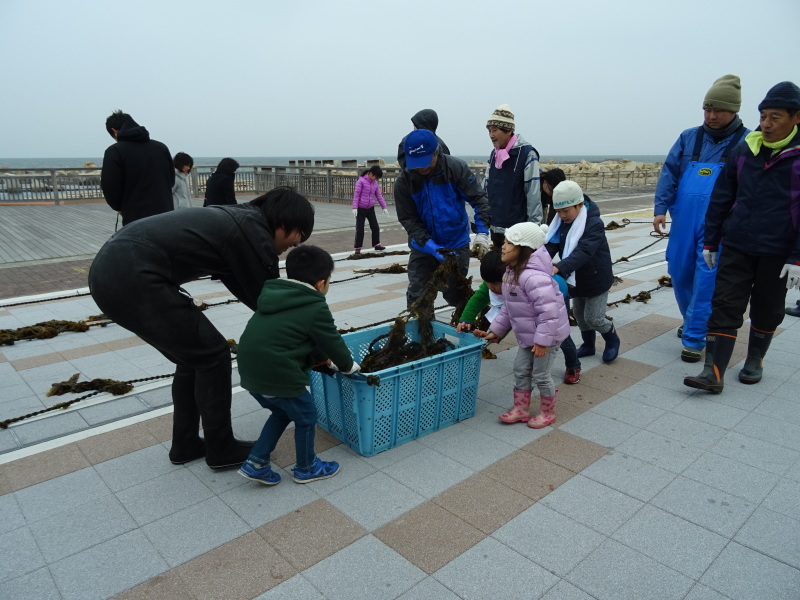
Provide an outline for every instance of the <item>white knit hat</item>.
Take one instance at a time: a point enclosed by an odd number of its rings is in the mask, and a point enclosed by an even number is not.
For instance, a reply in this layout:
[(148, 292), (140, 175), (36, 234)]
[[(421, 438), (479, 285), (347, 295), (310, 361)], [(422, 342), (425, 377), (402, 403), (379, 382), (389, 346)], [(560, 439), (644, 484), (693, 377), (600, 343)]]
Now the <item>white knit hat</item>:
[(510, 243), (520, 246), (526, 246), (535, 250), (542, 246), (545, 242), (545, 235), (548, 231), (548, 227), (545, 223), (540, 225), (530, 222), (524, 222), (516, 224), (505, 230), (505, 237)]
[(584, 202), (583, 192), (579, 185), (575, 182), (570, 180), (566, 180), (557, 184), (553, 190), (552, 195), (553, 209), (556, 210), (580, 204)]
[(513, 132), (515, 130), (514, 115), (509, 104), (502, 104), (495, 109), (488, 119), (486, 127), (497, 127), (497, 128)]

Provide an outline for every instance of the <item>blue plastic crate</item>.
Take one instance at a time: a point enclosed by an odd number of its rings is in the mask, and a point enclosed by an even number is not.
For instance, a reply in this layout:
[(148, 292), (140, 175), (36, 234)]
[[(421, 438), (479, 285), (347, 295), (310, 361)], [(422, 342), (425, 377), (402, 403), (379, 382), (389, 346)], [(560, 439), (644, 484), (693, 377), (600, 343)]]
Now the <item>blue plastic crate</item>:
[[(380, 378), (380, 386), (370, 386), (362, 375), (345, 376), (338, 373), (333, 377), (311, 371), (311, 387), (318, 414), (318, 425), (364, 456), (370, 456), (430, 433), (474, 415), (479, 381), (482, 340), (470, 334), (457, 332), (453, 327), (433, 321), (433, 332), (436, 340), (444, 336), (455, 345), (454, 349), (432, 357), (372, 373)], [(390, 325), (342, 335), (356, 361), (361, 362), (374, 338), (389, 332)], [(406, 338), (411, 341), (419, 341), (416, 320), (406, 324)]]

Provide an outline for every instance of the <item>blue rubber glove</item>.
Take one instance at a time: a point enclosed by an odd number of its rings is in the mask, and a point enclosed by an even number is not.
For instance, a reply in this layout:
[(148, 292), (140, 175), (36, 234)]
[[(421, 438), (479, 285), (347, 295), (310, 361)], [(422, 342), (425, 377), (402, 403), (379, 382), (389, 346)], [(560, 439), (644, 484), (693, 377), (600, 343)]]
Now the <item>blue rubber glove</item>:
[(443, 246), (436, 244), (431, 238), (426, 242), (424, 246), (420, 246), (413, 238), (410, 242), (411, 247), (418, 250), (428, 254), (436, 258), (440, 262), (444, 262), (444, 256), (438, 252), (438, 249), (443, 248)]

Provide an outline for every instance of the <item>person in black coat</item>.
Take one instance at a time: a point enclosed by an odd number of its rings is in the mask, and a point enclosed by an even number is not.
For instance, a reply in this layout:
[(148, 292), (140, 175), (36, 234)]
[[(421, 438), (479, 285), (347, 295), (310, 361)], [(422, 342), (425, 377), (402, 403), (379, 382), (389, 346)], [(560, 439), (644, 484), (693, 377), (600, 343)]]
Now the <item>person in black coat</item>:
[(174, 210), (172, 190), (175, 179), (172, 155), (166, 145), (150, 138), (146, 128), (137, 124), (131, 116), (121, 111), (116, 111), (106, 119), (106, 130), (117, 142), (106, 149), (101, 170), (101, 187), (107, 204), (121, 215), (123, 226), (142, 218)]
[(234, 186), (235, 172), (240, 166), (238, 162), (231, 158), (223, 158), (219, 163), (217, 168), (207, 181), (205, 194), (204, 207), (215, 205), (233, 205), (237, 203)]
[[(182, 464), (205, 456), (208, 465), (215, 469), (242, 465), (253, 444), (234, 439), (231, 423), (231, 352), (226, 339), (179, 286), (215, 272), (232, 294), (255, 312), (264, 281), (279, 278), (279, 254), (308, 239), (314, 227), (314, 209), (310, 202), (291, 188), (276, 188), (250, 202), (228, 206), (214, 206), (209, 209), (189, 208), (151, 217), (124, 227), (107, 241), (95, 257), (88, 276), (90, 292), (101, 311), (121, 326), (133, 332), (177, 365), (172, 387), (174, 409), (172, 446), (168, 456), (173, 464)], [(197, 434), (202, 416), (204, 440)]]
[[(442, 154), (450, 155), (449, 149), (445, 143), (436, 133), (439, 124), (438, 115), (433, 109), (422, 109), (410, 118), (414, 129), (424, 129), (432, 132), (436, 137), (440, 150)], [(404, 170), (406, 166), (405, 153), (404, 149), (405, 137), (399, 142), (397, 155), (398, 165)]]

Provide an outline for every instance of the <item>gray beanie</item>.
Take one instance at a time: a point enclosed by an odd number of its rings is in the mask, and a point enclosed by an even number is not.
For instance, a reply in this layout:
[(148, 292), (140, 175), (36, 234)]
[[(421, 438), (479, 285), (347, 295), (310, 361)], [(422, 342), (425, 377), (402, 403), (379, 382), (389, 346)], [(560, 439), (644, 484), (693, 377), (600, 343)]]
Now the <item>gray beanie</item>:
[(703, 104), (703, 109), (713, 109), (730, 111), (735, 113), (739, 112), (741, 105), (741, 87), (740, 78), (735, 75), (729, 74), (721, 77), (716, 80), (706, 94)]
[(766, 96), (762, 102), (757, 106), (759, 111), (771, 108), (786, 109), (791, 111), (800, 110), (800, 87), (789, 81), (785, 81), (775, 85), (768, 91)]

